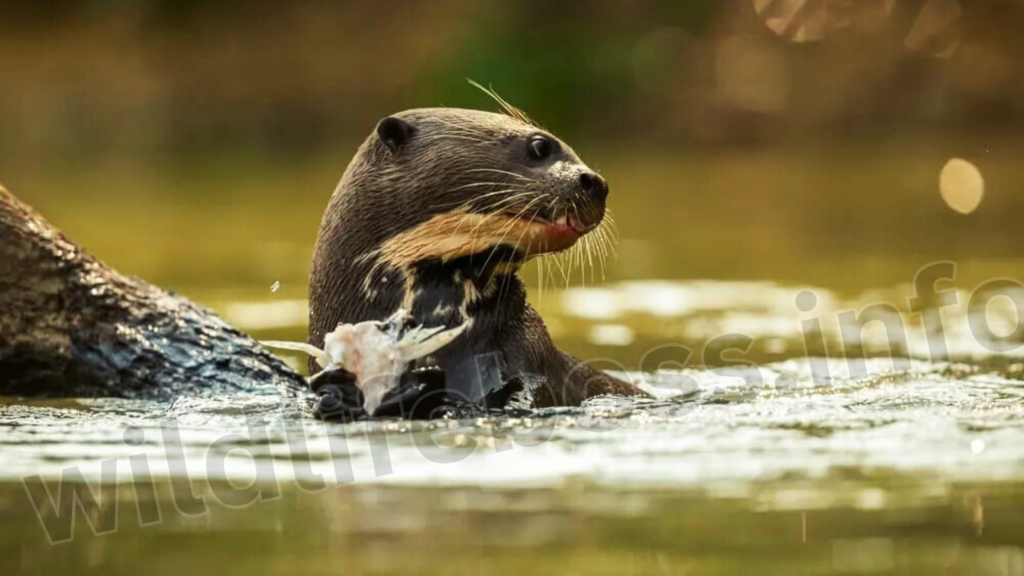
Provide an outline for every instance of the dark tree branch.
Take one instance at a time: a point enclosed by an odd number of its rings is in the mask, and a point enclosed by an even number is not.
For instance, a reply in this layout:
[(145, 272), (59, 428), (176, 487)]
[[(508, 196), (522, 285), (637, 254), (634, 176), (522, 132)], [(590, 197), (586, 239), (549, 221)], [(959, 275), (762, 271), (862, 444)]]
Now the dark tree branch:
[(93, 397), (101, 396), (161, 398), (232, 391), (249, 391), (271, 384), (290, 395), (306, 388), (305, 380), (267, 350), (205, 308), (136, 279), (119, 274), (75, 244), (33, 210), (0, 186), (0, 395), (56, 397), (60, 396)]

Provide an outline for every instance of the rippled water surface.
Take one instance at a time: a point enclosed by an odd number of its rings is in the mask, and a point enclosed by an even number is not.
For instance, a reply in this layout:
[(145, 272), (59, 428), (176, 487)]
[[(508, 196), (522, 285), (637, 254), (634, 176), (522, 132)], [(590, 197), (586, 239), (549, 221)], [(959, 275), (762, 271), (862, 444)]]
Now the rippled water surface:
[[(924, 571), (971, 574), (1016, 574), (1024, 570), (1021, 510), (1024, 487), (1024, 387), (1014, 361), (990, 354), (969, 335), (965, 304), (943, 312), (952, 362), (931, 363), (923, 327), (910, 315), (893, 312), (906, 327), (907, 347), (890, 360), (885, 332), (868, 328), (852, 350), (867, 352), (866, 374), (853, 374), (842, 355), (835, 312), (881, 294), (843, 298), (824, 289), (763, 283), (635, 282), (549, 293), (542, 303), (556, 337), (597, 359), (609, 356), (654, 398), (642, 400), (598, 398), (579, 408), (548, 409), (520, 418), (326, 425), (307, 419), (304, 404), (287, 404), (271, 393), (180, 399), (172, 403), (117, 400), (4, 401), (0, 414), (0, 502), (5, 518), (0, 544), (27, 574), (99, 567), (106, 573), (177, 573), (201, 556), (204, 571), (310, 572), (515, 573), (552, 570), (553, 565), (588, 573), (733, 573), (755, 562), (767, 573), (847, 573)], [(91, 521), (102, 533), (118, 517), (116, 533), (95, 536), (82, 515), (73, 530), (67, 524), (70, 499), (61, 506), (56, 483), (72, 486), (73, 470), (121, 508), (93, 507)], [(745, 334), (756, 339), (747, 356), (758, 364), (701, 362), (701, 343), (723, 334)], [(302, 316), (302, 305), (270, 301), (227, 305), (224, 312), (237, 324)], [(205, 502), (195, 518), (181, 514), (169, 492), (190, 478)], [(819, 318), (827, 356), (804, 357), (801, 319)], [(805, 290), (815, 293), (818, 304), (809, 314), (795, 309), (795, 298)], [(157, 480), (155, 493), (130, 464), (143, 459)], [(993, 304), (986, 314), (995, 328), (1011, 313)], [(643, 357), (657, 340), (671, 344)], [(899, 290), (883, 295), (898, 305)]]

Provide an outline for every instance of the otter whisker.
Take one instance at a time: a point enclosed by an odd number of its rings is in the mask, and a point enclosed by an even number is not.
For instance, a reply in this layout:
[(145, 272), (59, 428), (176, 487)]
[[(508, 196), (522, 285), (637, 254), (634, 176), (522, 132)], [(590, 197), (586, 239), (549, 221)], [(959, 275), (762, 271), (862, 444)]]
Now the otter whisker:
[(520, 193), (500, 201), (490, 208), (494, 208), (500, 205), (505, 204), (510, 204), (512, 201), (517, 200), (525, 196), (536, 193), (536, 191), (531, 189), (525, 189)]
[(566, 276), (565, 283), (567, 288), (571, 284), (574, 270), (574, 259), (575, 253), (578, 249), (578, 247), (574, 245), (571, 249), (567, 250), (559, 255), (565, 267), (566, 273), (565, 271)]
[(543, 255), (536, 259), (538, 290), (539, 297), (542, 297), (545, 285), (545, 270), (547, 263)]
[[(511, 204), (515, 201), (534, 193), (534, 190), (524, 190), (504, 199), (502, 199), (487, 208), (494, 209), (503, 206)], [(477, 200), (488, 197), (493, 194), (489, 194), (485, 195), (481, 195), (473, 200)], [(514, 189), (510, 189), (501, 192), (512, 192)]]
[(607, 221), (608, 231), (611, 236), (611, 240), (617, 240), (618, 236), (617, 224), (616, 223), (613, 215), (610, 209), (606, 209), (605, 220), (606, 223)]
[[(502, 284), (500, 288), (496, 307), (500, 309), (501, 303), (508, 291), (511, 282), (507, 276), (503, 276)], [(515, 257), (515, 253), (510, 253), (505, 264), (513, 264)], [(533, 242), (532, 239), (527, 247), (525, 252), (528, 256), (532, 248)], [(522, 233), (520, 237), (517, 241), (517, 246), (522, 239)]]
[[(511, 221), (503, 227), (504, 232), (489, 254), (483, 265), (485, 270), (491, 258), (504, 241), (511, 229), (520, 221), (523, 214), (531, 207), (538, 202), (544, 199), (548, 195), (546, 194), (536, 198), (529, 203), (515, 215)], [(519, 240), (520, 242), (522, 237), (521, 235)]]
[[(482, 219), (469, 231), (470, 236), (475, 235), (476, 231), (483, 225), (487, 223), (496, 216), (499, 214), (496, 212), (484, 214)], [(457, 224), (453, 233), (457, 233), (462, 229), (462, 225), (471, 217), (477, 215), (473, 213), (467, 213)]]
[(510, 184), (503, 182), (475, 182), (462, 185), (449, 189), (449, 192), (475, 187), (484, 186), (507, 186)]
[(612, 234), (607, 227), (601, 227), (600, 229), (601, 233), (602, 245), (604, 252), (603, 258), (601, 262), (602, 270), (602, 278), (603, 280), (605, 271), (604, 267), (604, 263), (607, 259), (616, 257), (615, 244)]
[(445, 203), (435, 205), (431, 208), (444, 208), (454, 206), (451, 211), (458, 211), (468, 207), (479, 200), (493, 196), (514, 192), (517, 189), (511, 188), (504, 189), (490, 192), (476, 196), (468, 200), (455, 202)]
[(562, 277), (566, 284), (566, 287), (568, 287), (569, 281), (564, 265), (563, 266), (564, 253), (555, 253), (550, 255), (550, 259), (557, 267)]
[[(594, 266), (592, 250), (592, 235), (588, 235), (582, 238), (583, 242), (583, 252), (587, 263), (590, 267), (590, 278), (592, 284), (594, 281)], [(584, 265), (581, 276), (582, 276), (584, 283), (586, 278), (586, 268)]]
[[(520, 245), (523, 238), (529, 229), (530, 228), (524, 228), (516, 242), (516, 246)], [(544, 194), (537, 199), (541, 200), (546, 197), (550, 196), (550, 194)], [(532, 240), (526, 252), (527, 256), (529, 255), (529, 248), (532, 247), (533, 242)], [(533, 221), (535, 216), (531, 216), (531, 224)]]
[(506, 101), (491, 88), (486, 88), (480, 84), (471, 79), (466, 79), (471, 85), (479, 89), (496, 101), (506, 114), (528, 125), (536, 126), (538, 125), (521, 110), (513, 106)]
[[(508, 188), (500, 190), (494, 191), (479, 195), (462, 202), (452, 210), (455, 211), (467, 207), (475, 202), (479, 201), (481, 199), (497, 195), (504, 194), (516, 191), (518, 188)], [(454, 205), (457, 203), (452, 201), (451, 203), (435, 205), (434, 208), (442, 208)]]
[[(605, 254), (603, 245), (604, 243), (604, 237), (602, 227), (598, 226), (591, 234), (592, 238), (592, 242), (588, 249), (592, 252), (591, 269), (591, 275), (592, 281), (596, 281), (597, 268), (599, 267), (601, 271), (601, 280), (604, 280), (604, 262)], [(597, 264), (594, 264), (595, 259)]]
[[(583, 264), (583, 242), (579, 242), (572, 248), (570, 259), (570, 274), (574, 269), (579, 268), (581, 272), (581, 283), (585, 284), (585, 272)], [(575, 202), (570, 202), (570, 206), (572, 210), (577, 222), (580, 221), (578, 207)], [(581, 239), (585, 240), (586, 236)]]
[(615, 258), (617, 256), (615, 247), (617, 238), (614, 228), (608, 227), (602, 227), (602, 233), (605, 239), (606, 247), (608, 255)]
[[(557, 258), (556, 254), (547, 253), (540, 256), (538, 266), (538, 279), (540, 284), (540, 291), (542, 292), (548, 278), (554, 278), (554, 273), (552, 272), (551, 265), (553, 259)], [(546, 212), (554, 218), (553, 210), (559, 198), (553, 197), (546, 207)], [(543, 263), (543, 270), (541, 270), (541, 263)]]
[[(490, 213), (484, 214), (482, 219), (469, 231), (470, 236), (475, 235), (476, 231), (483, 225), (487, 223), (499, 214), (496, 212), (494, 213)], [(454, 229), (453, 233), (456, 234), (462, 229), (463, 224), (465, 224), (470, 217), (478, 215), (474, 213), (468, 213), (461, 218)]]
[(596, 228), (584, 238), (581, 259), (581, 263), (585, 274), (586, 267), (590, 267), (590, 273), (591, 283), (595, 282), (596, 269), (595, 260), (600, 261), (600, 255), (597, 246), (600, 240), (599, 235)]
[[(510, 283), (505, 281), (499, 294), (497, 306), (500, 307), (501, 302), (508, 290)], [(536, 240), (537, 239), (532, 239), (529, 243), (525, 251), (525, 253), (528, 257)], [(521, 244), (523, 237), (526, 233), (528, 229), (524, 229), (519, 238), (517, 238), (515, 245), (518, 246)], [(514, 252), (508, 256), (508, 264), (512, 263), (515, 257)], [(550, 194), (546, 194), (540, 198), (550, 196)]]
[[(545, 277), (544, 272), (546, 262), (544, 258), (537, 258), (536, 261), (538, 285), (538, 298), (540, 301), (543, 297), (544, 281)], [(533, 243), (532, 242), (528, 248), (528, 252), (532, 247)]]
[(606, 249), (607, 237), (603, 226), (599, 226), (594, 232), (596, 235), (596, 246), (598, 253), (598, 262), (601, 273), (601, 281), (605, 280), (605, 267), (604, 262), (607, 257), (607, 247)]
[[(494, 205), (489, 207), (493, 211), (487, 214), (484, 217), (469, 233), (473, 234), (484, 224), (488, 222), (493, 218), (501, 214), (503, 207), (510, 205), (519, 199), (533, 193), (534, 192), (528, 190), (515, 195), (509, 198), (500, 201)], [(461, 228), (461, 224), (471, 215), (467, 214), (459, 223), (456, 227), (456, 232)]]
[[(592, 274), (594, 277), (595, 282), (605, 280), (604, 260), (605, 258), (603, 248), (603, 235), (599, 233), (595, 235), (594, 244), (596, 267), (592, 268)], [(599, 269), (600, 273), (599, 279), (597, 275)]]
[(436, 209), (441, 208), (450, 208), (452, 212), (457, 212), (461, 210), (466, 209), (475, 202), (483, 198), (513, 192), (513, 189), (504, 189), (483, 194), (464, 201), (457, 201), (433, 205), (432, 208)]
[(522, 198), (527, 197), (535, 192), (531, 190), (527, 190), (525, 191), (500, 201), (488, 207), (491, 211), (489, 216), (493, 216), (499, 214), (507, 208), (512, 208), (516, 201)]
[(609, 241), (606, 227), (600, 226), (597, 231), (599, 233), (598, 240), (598, 246), (600, 257), (598, 261), (601, 269), (602, 280), (605, 280), (605, 263), (609, 258)]
[(602, 230), (606, 237), (607, 248), (611, 257), (617, 257), (616, 249), (615, 249), (618, 239), (618, 235), (617, 226), (610, 211), (606, 211), (606, 215), (605, 219), (606, 225), (602, 226)]
[(538, 197), (528, 203), (517, 213), (512, 217), (510, 221), (499, 230), (499, 233), (504, 231), (501, 240), (504, 240), (505, 235), (518, 223), (520, 222), (524, 213), (537, 202), (544, 199), (548, 194), (543, 195)]
[[(492, 221), (493, 219), (502, 214), (501, 210), (484, 214), (482, 219), (473, 226), (469, 231), (469, 235), (475, 238), (479, 229), (484, 225)], [(469, 218), (478, 214), (468, 213), (461, 218), (454, 229), (453, 234), (457, 234)]]
[[(499, 207), (506, 203), (510, 203), (516, 200), (532, 193), (529, 189), (518, 193), (506, 199), (501, 200), (490, 208)], [(468, 206), (479, 199), (498, 194), (511, 192), (513, 189), (508, 189), (486, 194), (475, 197), (461, 205), (457, 210), (461, 209)], [(455, 232), (459, 231), (463, 223), (468, 219), (479, 214), (467, 211), (467, 212), (456, 225)], [(500, 212), (497, 211), (485, 214), (484, 218), (473, 228), (472, 232), (488, 221)]]
[(570, 264), (566, 259), (564, 254), (559, 254), (559, 257), (555, 261), (559, 266), (560, 271), (563, 277), (563, 281), (565, 282), (565, 288), (568, 288), (571, 282), (571, 268)]
[(490, 168), (481, 168), (477, 169), (471, 169), (466, 172), (493, 172), (507, 175), (515, 177), (531, 182), (535, 182), (535, 179), (524, 176), (523, 175), (508, 171)]

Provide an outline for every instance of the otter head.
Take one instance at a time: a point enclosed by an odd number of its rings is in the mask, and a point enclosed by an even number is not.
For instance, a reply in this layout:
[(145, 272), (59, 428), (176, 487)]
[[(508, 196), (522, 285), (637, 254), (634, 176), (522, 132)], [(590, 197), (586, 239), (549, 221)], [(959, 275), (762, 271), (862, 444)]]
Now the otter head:
[(501, 309), (511, 314), (509, 293), (516, 268), (533, 256), (566, 250), (603, 222), (608, 187), (603, 178), (586, 166), (568, 145), (527, 121), (526, 117), (458, 109), (413, 109), (383, 118), (351, 162), (325, 214), (317, 244), (311, 283), (311, 342), (319, 344), (323, 334), (340, 323), (385, 318), (400, 306), (412, 311), (419, 320), (453, 324), (487, 311), (481, 302), (498, 293), (496, 285), (502, 287)]
[(500, 250), (503, 261), (519, 263), (535, 255), (565, 250), (601, 223), (609, 188), (602, 177), (585, 165), (567, 144), (524, 120), (506, 115), (458, 109), (414, 109), (382, 119), (366, 144), (370, 164), (364, 168), (383, 185), (383, 194), (366, 195), (365, 201), (387, 203), (399, 220), (387, 224), (392, 233), (377, 246), (379, 262), (395, 268), (407, 268), (425, 260), (448, 262), (466, 256)]

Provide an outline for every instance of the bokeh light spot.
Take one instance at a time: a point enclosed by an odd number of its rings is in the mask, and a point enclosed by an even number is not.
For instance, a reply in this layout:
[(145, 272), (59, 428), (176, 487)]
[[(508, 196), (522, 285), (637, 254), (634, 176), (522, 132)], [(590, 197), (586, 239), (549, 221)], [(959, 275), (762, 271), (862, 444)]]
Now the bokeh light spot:
[(970, 214), (979, 206), (984, 194), (984, 179), (979, 169), (973, 164), (961, 158), (953, 158), (948, 161), (940, 172), (939, 183), (941, 197), (950, 208), (962, 214)]

